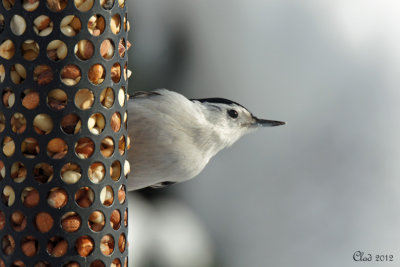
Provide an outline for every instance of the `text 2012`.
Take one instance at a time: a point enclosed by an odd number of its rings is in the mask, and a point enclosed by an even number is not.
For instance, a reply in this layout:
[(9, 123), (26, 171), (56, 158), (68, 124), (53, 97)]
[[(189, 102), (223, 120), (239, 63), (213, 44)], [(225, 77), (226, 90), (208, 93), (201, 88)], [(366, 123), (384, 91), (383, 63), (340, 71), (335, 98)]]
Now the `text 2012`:
[(394, 256), (391, 254), (376, 254), (366, 253), (362, 251), (355, 251), (353, 255), (353, 259), (354, 261), (369, 262), (373, 261), (388, 262), (394, 261)]

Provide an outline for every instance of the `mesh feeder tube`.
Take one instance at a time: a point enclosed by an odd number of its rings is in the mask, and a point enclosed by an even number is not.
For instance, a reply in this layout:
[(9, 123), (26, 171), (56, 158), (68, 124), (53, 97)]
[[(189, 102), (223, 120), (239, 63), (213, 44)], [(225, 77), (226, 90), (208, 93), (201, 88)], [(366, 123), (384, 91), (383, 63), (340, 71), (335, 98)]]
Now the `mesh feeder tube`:
[(126, 180), (129, 168), (126, 158), (129, 141), (127, 133), (127, 50), (130, 46), (126, 36), (129, 29), (125, 0), (3, 0), (0, 4), (0, 216), (0, 266), (71, 267), (83, 266), (100, 267), (117, 267), (128, 266), (127, 235), (127, 221)]

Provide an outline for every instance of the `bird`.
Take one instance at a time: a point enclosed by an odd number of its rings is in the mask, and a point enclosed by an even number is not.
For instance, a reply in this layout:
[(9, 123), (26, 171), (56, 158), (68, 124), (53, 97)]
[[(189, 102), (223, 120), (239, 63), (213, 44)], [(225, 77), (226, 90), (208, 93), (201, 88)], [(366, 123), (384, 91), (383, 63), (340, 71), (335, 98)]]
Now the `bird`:
[(233, 101), (223, 98), (189, 99), (179, 93), (165, 89), (160, 89), (150, 92), (139, 91), (130, 95), (128, 103), (128, 133), (131, 139), (132, 147), (128, 152), (128, 158), (132, 170), (127, 182), (129, 191), (150, 187), (155, 188), (160, 188), (194, 178), (203, 170), (213, 156), (223, 149), (230, 146), (243, 136), (259, 128), (283, 125), (286, 122), (271, 120), (259, 119), (243, 106)]

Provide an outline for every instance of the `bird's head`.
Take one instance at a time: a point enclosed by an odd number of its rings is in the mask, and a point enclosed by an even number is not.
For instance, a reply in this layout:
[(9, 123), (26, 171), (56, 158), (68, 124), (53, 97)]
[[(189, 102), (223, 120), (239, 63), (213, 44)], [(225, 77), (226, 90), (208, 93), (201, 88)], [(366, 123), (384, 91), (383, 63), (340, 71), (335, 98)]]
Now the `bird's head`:
[(282, 125), (286, 122), (272, 120), (260, 119), (255, 116), (247, 109), (241, 105), (233, 101), (222, 98), (207, 98), (205, 99), (195, 99), (202, 104), (205, 111), (205, 116), (208, 121), (214, 128), (214, 130), (220, 137), (225, 146), (229, 146), (236, 142), (240, 137), (257, 129), (263, 127), (269, 127)]

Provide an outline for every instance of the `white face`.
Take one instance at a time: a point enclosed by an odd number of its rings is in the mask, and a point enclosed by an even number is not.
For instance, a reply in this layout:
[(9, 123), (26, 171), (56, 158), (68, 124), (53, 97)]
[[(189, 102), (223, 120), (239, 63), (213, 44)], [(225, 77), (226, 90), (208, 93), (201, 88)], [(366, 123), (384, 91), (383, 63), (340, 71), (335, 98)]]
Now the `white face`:
[(229, 146), (236, 142), (240, 137), (257, 129), (260, 127), (266, 127), (277, 126), (285, 124), (284, 122), (259, 119), (251, 114), (248, 110), (239, 104), (225, 99), (216, 98), (218, 99), (206, 99), (202, 100), (205, 110), (205, 114), (208, 122), (212, 124), (213, 133), (217, 136), (216, 140), (219, 140), (220, 147), (224, 147)]
[(254, 124), (255, 120), (250, 112), (244, 108), (240, 106), (234, 105), (229, 105), (231, 106), (227, 106), (226, 111), (227, 123), (233, 127), (238, 127), (247, 129), (250, 128), (256, 128)]
[(218, 107), (214, 112), (215, 119), (217, 128), (221, 135), (221, 137), (226, 143), (229, 147), (231, 145), (244, 135), (258, 128), (255, 123), (256, 120), (249, 111), (242, 107), (234, 104), (229, 105), (223, 104), (218, 105), (214, 105)]

